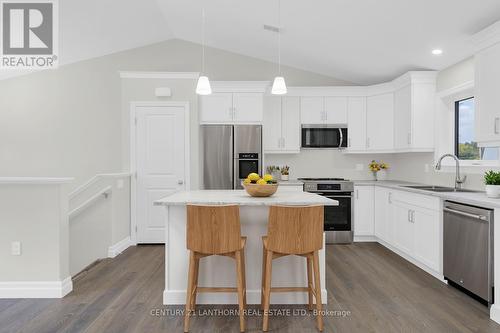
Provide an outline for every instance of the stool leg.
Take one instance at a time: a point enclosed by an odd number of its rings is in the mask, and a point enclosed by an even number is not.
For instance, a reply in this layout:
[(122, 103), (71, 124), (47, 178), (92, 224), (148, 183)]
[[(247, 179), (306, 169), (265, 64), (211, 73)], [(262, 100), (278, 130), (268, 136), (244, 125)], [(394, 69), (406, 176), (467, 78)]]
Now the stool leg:
[(266, 250), (263, 244), (262, 268), (262, 272), (261, 287), (261, 310), (264, 310), (265, 287), (266, 269)]
[(311, 256), (307, 256), (306, 258), (307, 264), (307, 273), (308, 293), (308, 308), (311, 312), (313, 309), (313, 295), (312, 291), (313, 287), (313, 275), (312, 260)]
[(245, 252), (243, 248), (241, 251), (242, 273), (243, 287), (243, 293), (244, 298), (243, 300), (245, 310), (247, 307), (247, 297), (246, 292), (247, 294), (246, 285), (246, 279)]
[(319, 255), (317, 250), (313, 254), (314, 279), (315, 281), (316, 304), (316, 308), (318, 312), (317, 315), (317, 320), (318, 330), (323, 332), (322, 304), (321, 293), (320, 277), (319, 260)]
[(245, 331), (245, 325), (244, 308), (243, 275), (242, 264), (241, 251), (236, 251), (235, 254), (236, 263), (237, 269), (236, 268), (237, 274), (237, 285), (238, 295), (239, 309), (240, 327), (240, 331), (243, 332)]
[(186, 294), (185, 316), (184, 321), (184, 332), (189, 332), (189, 324), (191, 313), (192, 294), (193, 288), (194, 277), (195, 265), (195, 255), (193, 251), (190, 251), (189, 268), (188, 278), (188, 282)]
[(271, 286), (272, 268), (272, 264), (273, 252), (266, 250), (265, 271), (264, 295), (264, 300), (263, 327), (263, 331), (266, 332), (268, 331), (269, 316), (270, 300)]
[(191, 301), (191, 310), (194, 311), (195, 311), (196, 306), (197, 292), (198, 285), (199, 269), (200, 258), (195, 258), (194, 278), (192, 296), (193, 294)]

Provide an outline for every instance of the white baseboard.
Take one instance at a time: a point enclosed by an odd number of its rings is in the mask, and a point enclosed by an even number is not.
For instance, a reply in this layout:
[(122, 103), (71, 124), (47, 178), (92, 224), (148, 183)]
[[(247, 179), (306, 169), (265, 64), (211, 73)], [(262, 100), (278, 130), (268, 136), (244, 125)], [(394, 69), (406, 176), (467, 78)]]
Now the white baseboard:
[(378, 240), (379, 239), (375, 236), (371, 235), (354, 235), (354, 237), (353, 241), (356, 242), (377, 242)]
[(71, 277), (68, 277), (61, 281), (22, 281), (0, 282), (0, 298), (62, 298), (73, 290), (73, 287)]
[[(234, 293), (204, 293), (197, 295), (197, 304), (238, 304), (237, 295)], [(307, 293), (271, 293), (271, 304), (308, 304), (308, 298)], [(184, 305), (186, 301), (186, 290), (164, 290), (163, 297), (163, 304), (168, 305)], [(258, 290), (247, 290), (247, 304), (261, 304), (261, 289)], [(321, 295), (323, 304), (327, 304), (327, 289), (322, 289)]]
[(498, 323), (500, 323), (500, 306), (496, 304), (493, 304), (490, 308), (490, 319)]
[(115, 244), (110, 246), (108, 249), (108, 258), (113, 258), (120, 254), (121, 253), (129, 247), (133, 245), (133, 243), (131, 240), (130, 236), (129, 236)]

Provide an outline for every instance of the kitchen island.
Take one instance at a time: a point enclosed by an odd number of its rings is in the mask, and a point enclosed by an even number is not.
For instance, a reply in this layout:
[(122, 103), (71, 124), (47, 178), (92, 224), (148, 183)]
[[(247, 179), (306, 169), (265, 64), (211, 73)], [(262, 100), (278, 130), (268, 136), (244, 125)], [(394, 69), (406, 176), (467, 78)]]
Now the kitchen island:
[[(269, 206), (274, 205), (338, 205), (337, 201), (311, 193), (298, 191), (278, 191), (275, 195), (265, 198), (257, 198), (251, 197), (243, 190), (202, 190), (178, 192), (155, 202), (155, 205), (161, 205), (166, 207), (165, 248), (165, 288), (163, 296), (163, 303), (171, 305), (185, 304), (189, 255), (186, 246), (186, 204), (211, 205), (235, 204), (240, 206), (241, 235), (247, 237), (245, 250), (246, 272), (247, 300), (248, 304), (260, 304), (261, 295), (262, 237), (267, 234), (267, 225)], [(202, 259), (200, 263), (199, 285), (213, 287), (226, 286), (236, 286), (236, 270), (234, 261), (230, 258), (219, 256), (213, 256)], [(289, 256), (275, 260), (273, 264), (273, 273), (272, 280), (273, 286), (293, 287), (298, 286), (303, 287), (307, 285), (306, 262), (303, 257)], [(198, 295), (197, 304), (238, 304), (236, 294), (226, 293), (205, 293)], [(307, 293), (274, 293), (271, 297), (271, 304), (307, 304)], [(326, 304), (327, 296), (325, 280), (325, 252), (323, 248), (320, 252), (320, 261), (322, 300)]]

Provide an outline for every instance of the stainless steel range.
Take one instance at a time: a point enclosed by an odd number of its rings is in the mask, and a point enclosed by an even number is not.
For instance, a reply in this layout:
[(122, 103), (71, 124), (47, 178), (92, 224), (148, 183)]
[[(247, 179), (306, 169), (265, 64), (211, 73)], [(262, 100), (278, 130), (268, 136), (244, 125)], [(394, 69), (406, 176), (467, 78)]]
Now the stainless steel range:
[(325, 206), (324, 217), (324, 227), (327, 244), (340, 243), (351, 243), (353, 240), (353, 213), (354, 209), (353, 200), (354, 185), (351, 181), (340, 178), (299, 178), (304, 184), (304, 191), (318, 194), (339, 201), (339, 206)]

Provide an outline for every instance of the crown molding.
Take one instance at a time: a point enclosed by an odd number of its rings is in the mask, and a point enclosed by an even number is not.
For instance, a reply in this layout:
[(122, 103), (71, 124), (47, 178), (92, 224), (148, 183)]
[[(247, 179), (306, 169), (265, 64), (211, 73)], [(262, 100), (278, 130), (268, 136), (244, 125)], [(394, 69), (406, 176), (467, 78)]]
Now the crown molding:
[(475, 48), (476, 53), (494, 45), (500, 43), (500, 21), (497, 22), (477, 33), (471, 38), (471, 40)]

